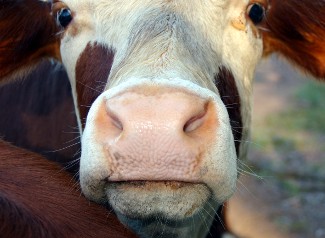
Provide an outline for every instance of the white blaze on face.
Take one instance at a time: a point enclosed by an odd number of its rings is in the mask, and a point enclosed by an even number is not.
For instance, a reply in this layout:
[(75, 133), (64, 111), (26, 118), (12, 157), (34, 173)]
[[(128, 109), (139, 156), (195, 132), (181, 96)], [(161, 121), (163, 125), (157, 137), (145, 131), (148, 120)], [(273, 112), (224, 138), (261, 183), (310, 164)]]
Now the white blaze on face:
[[(80, 170), (80, 178), (83, 192), (89, 199), (99, 202), (109, 201), (121, 220), (136, 230), (141, 226), (143, 232), (152, 232), (152, 226), (143, 227), (142, 222), (157, 216), (167, 221), (176, 221), (185, 226), (180, 229), (168, 227), (168, 223), (161, 227), (184, 238), (188, 233), (200, 238), (207, 233), (206, 224), (212, 223), (212, 218), (203, 221), (200, 217), (204, 210), (210, 210), (212, 205), (221, 204), (234, 193), (237, 174), (237, 159), (233, 133), (230, 121), (235, 120), (242, 129), (241, 139), (246, 141), (250, 119), (250, 100), (253, 72), (262, 52), (262, 43), (256, 31), (246, 19), (247, 0), (206, 0), (193, 1), (189, 4), (188, 0), (169, 1), (161, 0), (117, 0), (113, 1), (67, 0), (65, 2), (73, 13), (74, 19), (62, 37), (61, 48), (63, 62), (67, 69), (72, 86), (81, 129), (83, 116), (82, 109), (83, 99), (89, 97), (80, 92), (80, 83), (93, 89), (94, 95), (99, 95), (90, 108), (82, 135), (82, 152)], [(90, 53), (93, 49), (97, 53), (99, 46), (111, 52), (106, 58)], [(106, 78), (97, 79), (96, 72), (108, 66), (109, 72)], [(80, 74), (81, 69), (80, 65), (90, 65), (93, 72)], [(244, 157), (246, 149), (246, 143), (241, 143), (237, 156)], [(101, 88), (106, 85), (104, 92), (92, 87), (96, 81), (100, 81)], [(226, 97), (234, 100), (236, 105), (224, 105)], [(187, 218), (197, 221), (197, 226), (193, 228), (191, 223), (187, 223)]]

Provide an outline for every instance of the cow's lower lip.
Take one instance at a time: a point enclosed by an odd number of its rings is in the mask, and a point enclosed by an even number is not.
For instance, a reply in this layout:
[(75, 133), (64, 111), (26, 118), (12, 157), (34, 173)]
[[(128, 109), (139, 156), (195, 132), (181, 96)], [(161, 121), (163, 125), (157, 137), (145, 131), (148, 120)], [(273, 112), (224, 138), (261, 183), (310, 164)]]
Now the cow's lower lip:
[(122, 182), (108, 182), (106, 189), (106, 194), (108, 201), (116, 212), (131, 219), (136, 219), (145, 220), (154, 217), (163, 217), (167, 220), (183, 220), (191, 217), (198, 213), (207, 201), (211, 199), (212, 193), (205, 183), (193, 183), (178, 181), (124, 181)]

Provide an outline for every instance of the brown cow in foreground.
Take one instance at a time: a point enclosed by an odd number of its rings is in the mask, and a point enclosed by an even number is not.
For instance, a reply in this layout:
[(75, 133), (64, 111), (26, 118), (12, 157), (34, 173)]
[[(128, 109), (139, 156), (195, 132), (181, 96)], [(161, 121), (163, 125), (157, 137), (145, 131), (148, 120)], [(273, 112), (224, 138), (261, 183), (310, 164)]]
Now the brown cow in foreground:
[[(64, 171), (62, 166), (74, 175), (78, 168), (77, 152), (80, 147), (77, 136), (74, 132), (77, 125), (73, 111), (73, 104), (65, 73), (57, 66), (45, 62), (39, 65), (37, 70), (30, 75), (23, 83), (19, 80), (0, 88), (0, 108), (7, 108), (0, 112), (0, 134), (4, 136), (3, 139), (12, 142), (17, 146), (43, 154), (42, 156), (20, 149), (2, 141), (0, 150), (4, 159), (0, 159), (0, 170), (6, 170), (1, 175), (0, 191), (10, 195), (8, 200), (18, 209), (13, 209), (3, 200), (0, 204), (1, 227), (0, 231), (1, 237), (53, 237), (52, 233), (57, 234), (57, 230), (61, 230), (62, 235), (54, 237), (83, 237), (83, 234), (87, 234), (91, 237), (99, 237), (101, 230), (107, 233), (104, 237), (117, 237), (120, 233), (128, 237), (134, 236), (118, 226), (115, 216), (103, 207), (96, 206), (92, 203), (85, 202), (75, 179), (69, 174)], [(228, 231), (221, 225), (218, 216), (210, 231), (212, 237), (218, 237)], [(51, 229), (39, 225), (36, 221), (41, 221), (45, 217), (53, 217), (60, 215), (57, 219), (51, 219)], [(26, 231), (22, 222), (24, 218), (19, 216), (24, 212), (28, 218), (25, 222), (26, 226), (35, 224), (35, 227)], [(63, 200), (59, 193), (65, 189), (66, 184), (69, 192)], [(60, 219), (66, 227), (71, 227), (71, 232), (65, 232), (59, 224)], [(84, 228), (81, 224), (89, 222), (89, 226), (94, 227), (84, 232)], [(50, 193), (52, 196), (43, 196), (37, 189)], [(106, 224), (100, 230), (94, 229), (98, 224), (102, 225), (104, 220)], [(217, 215), (224, 220), (225, 208)], [(69, 209), (69, 216), (62, 216), (61, 212)], [(43, 73), (52, 71), (49, 78), (44, 78)], [(35, 194), (39, 194), (37, 198), (43, 202), (35, 204)], [(22, 186), (22, 179), (28, 187)], [(18, 186), (7, 186), (14, 183)], [(37, 213), (41, 208), (42, 214)], [(28, 188), (33, 191), (27, 193)], [(68, 148), (62, 149), (62, 145)], [(57, 163), (54, 163), (47, 160), (52, 160)], [(21, 200), (25, 201), (22, 206)], [(45, 231), (44, 236), (40, 234)], [(45, 190), (44, 181), (47, 189)]]
[[(0, 137), (21, 147), (43, 154), (43, 156), (19, 148), (0, 140), (0, 238), (68, 237), (136, 237), (120, 224), (112, 211), (86, 200), (82, 195), (76, 177), (65, 171), (63, 166), (75, 175), (78, 162), (73, 163), (74, 155), (78, 150), (78, 144), (62, 151), (62, 145), (69, 141), (73, 141), (76, 135), (71, 128), (76, 125), (71, 94), (65, 73), (57, 66), (45, 62), (24, 81), (18, 80), (10, 84), (3, 85), (0, 89)], [(44, 73), (52, 72), (48, 78), (44, 78)]]
[(53, 58), (61, 60), (67, 71), (71, 83), (81, 140), (80, 181), (83, 193), (91, 200), (104, 204), (110, 204), (121, 221), (142, 237), (203, 237), (207, 235), (217, 209), (236, 191), (238, 159), (245, 159), (249, 134), (253, 77), (255, 68), (262, 55), (278, 52), (318, 78), (324, 78), (325, 72), (325, 27), (324, 0), (306, 1), (288, 0), (284, 1), (208, 0), (194, 1), (189, 4), (188, 0), (140, 0), (122, 0), (110, 1), (76, 0), (54, 1), (53, 4), (34, 0), (19, 1), (2, 1), (0, 20), (0, 79), (7, 81), (18, 75), (26, 75), (42, 58)]
[(132, 233), (128, 231), (121, 225), (113, 214), (99, 206), (86, 200), (80, 193), (80, 189), (70, 174), (62, 170), (62, 168), (56, 164), (47, 160), (41, 156), (13, 146), (0, 140), (0, 182), (0, 231), (1, 237), (7, 238), (12, 237), (18, 238), (23, 237), (45, 237), (43, 238), (55, 237), (135, 237)]

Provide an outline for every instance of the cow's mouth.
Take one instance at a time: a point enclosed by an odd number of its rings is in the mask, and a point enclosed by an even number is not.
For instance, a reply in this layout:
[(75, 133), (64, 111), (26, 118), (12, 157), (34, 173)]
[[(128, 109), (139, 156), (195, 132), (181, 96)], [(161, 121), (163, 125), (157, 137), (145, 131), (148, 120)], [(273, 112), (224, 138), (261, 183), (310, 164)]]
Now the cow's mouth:
[(194, 216), (199, 213), (212, 196), (212, 192), (205, 184), (199, 183), (191, 183), (179, 181), (130, 181), (126, 182), (115, 182), (109, 183), (106, 189), (106, 195), (111, 205), (116, 213), (131, 219), (149, 220), (158, 217), (162, 217), (171, 224), (172, 221), (186, 220)]
[(153, 188), (157, 186), (165, 186), (166, 188), (175, 189), (173, 190), (179, 189), (185, 187), (189, 187), (194, 185), (198, 183), (194, 183), (179, 181), (146, 181), (140, 180), (138, 181), (128, 181), (114, 182), (110, 182), (109, 184), (109, 188), (118, 188), (122, 189), (129, 188), (139, 188), (148, 189)]

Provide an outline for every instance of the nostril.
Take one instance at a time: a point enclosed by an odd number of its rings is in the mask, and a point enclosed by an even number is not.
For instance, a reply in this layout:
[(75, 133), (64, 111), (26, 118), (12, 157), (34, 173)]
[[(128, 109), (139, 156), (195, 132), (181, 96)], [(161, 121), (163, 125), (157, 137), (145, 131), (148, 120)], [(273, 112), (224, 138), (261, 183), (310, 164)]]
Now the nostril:
[(123, 125), (122, 123), (116, 115), (108, 108), (107, 109), (107, 115), (108, 115), (111, 122), (116, 128), (122, 131), (123, 131)]
[(205, 106), (205, 110), (190, 118), (185, 124), (183, 128), (183, 130), (185, 133), (189, 133), (201, 127), (204, 122), (206, 113), (207, 113), (206, 107)]

